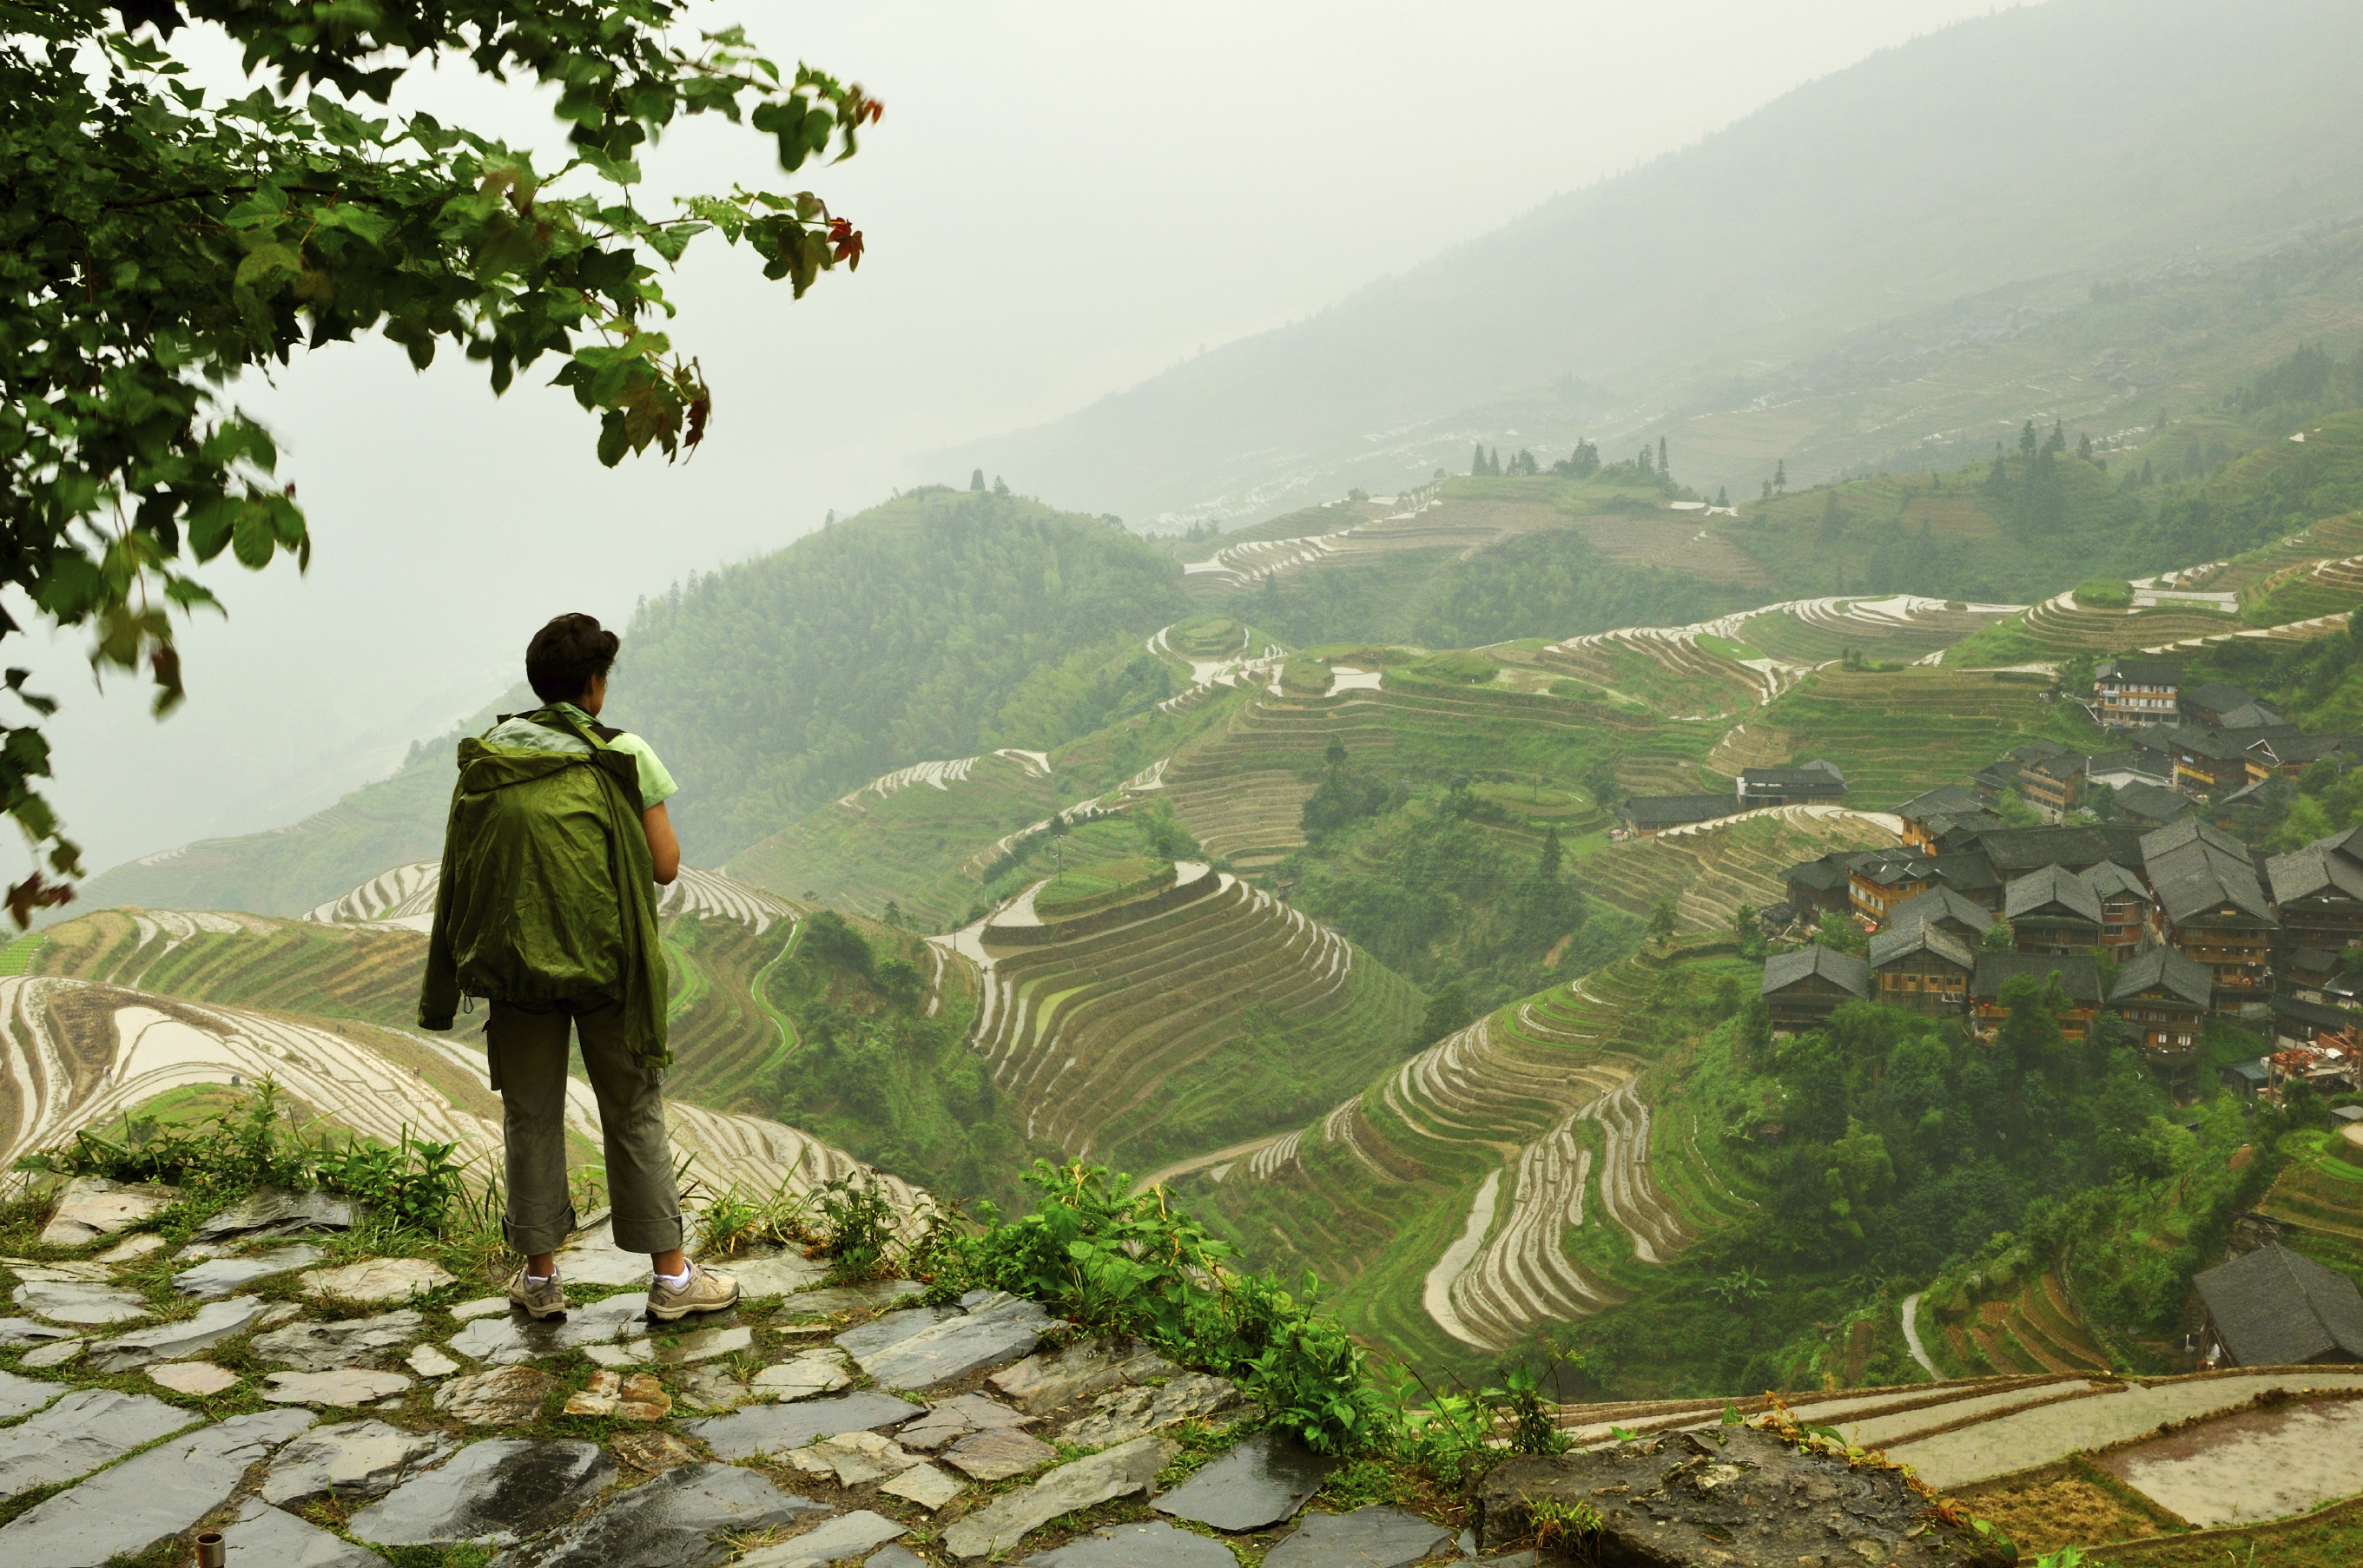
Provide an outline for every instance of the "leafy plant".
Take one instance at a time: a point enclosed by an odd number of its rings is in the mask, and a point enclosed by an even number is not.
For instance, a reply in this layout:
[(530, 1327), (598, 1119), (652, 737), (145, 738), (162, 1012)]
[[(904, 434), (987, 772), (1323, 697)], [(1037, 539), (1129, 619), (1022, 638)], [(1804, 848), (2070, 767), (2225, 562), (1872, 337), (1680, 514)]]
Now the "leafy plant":
[(882, 1277), (896, 1244), (899, 1216), (893, 1203), (874, 1176), (859, 1174), (832, 1180), (815, 1191), (813, 1200), (820, 1214), (823, 1227), (822, 1253), (832, 1260), (831, 1279), (843, 1284)]

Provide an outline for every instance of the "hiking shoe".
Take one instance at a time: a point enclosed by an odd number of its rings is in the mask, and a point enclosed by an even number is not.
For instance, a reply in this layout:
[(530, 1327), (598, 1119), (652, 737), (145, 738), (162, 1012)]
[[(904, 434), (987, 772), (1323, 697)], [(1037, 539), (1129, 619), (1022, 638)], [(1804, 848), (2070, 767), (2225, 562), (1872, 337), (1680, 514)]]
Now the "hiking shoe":
[(530, 1279), (522, 1264), (513, 1275), (507, 1286), (507, 1297), (513, 1306), (521, 1307), (534, 1319), (538, 1320), (566, 1315), (568, 1309), (560, 1281), (555, 1275), (545, 1280)]
[(652, 1279), (648, 1297), (647, 1315), (652, 1320), (673, 1321), (687, 1314), (717, 1311), (736, 1305), (739, 1298), (739, 1288), (736, 1279), (693, 1264), (688, 1279), (678, 1288), (668, 1286), (661, 1278)]

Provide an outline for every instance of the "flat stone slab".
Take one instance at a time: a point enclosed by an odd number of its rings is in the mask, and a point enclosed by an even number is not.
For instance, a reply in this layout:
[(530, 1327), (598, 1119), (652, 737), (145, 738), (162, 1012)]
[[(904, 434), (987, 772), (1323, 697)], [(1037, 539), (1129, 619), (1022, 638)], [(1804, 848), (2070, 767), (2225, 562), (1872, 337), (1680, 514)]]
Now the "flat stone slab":
[(455, 1440), (439, 1431), (410, 1432), (372, 1419), (315, 1428), (279, 1452), (261, 1487), (261, 1497), (269, 1504), (294, 1507), (331, 1496), (352, 1501), (379, 1497), (413, 1475), (438, 1465), (459, 1447)]
[(627, 1294), (573, 1308), (562, 1319), (532, 1320), (520, 1309), (471, 1320), (449, 1342), (451, 1351), (461, 1357), (497, 1365), (521, 1364), (540, 1356), (553, 1355), (647, 1331), (645, 1296)]
[(1279, 1568), (1401, 1568), (1456, 1548), (1453, 1529), (1390, 1506), (1371, 1505), (1343, 1514), (1315, 1512), (1268, 1553), (1265, 1562)]
[(205, 1303), (192, 1319), (119, 1335), (90, 1345), (85, 1353), (94, 1370), (109, 1375), (138, 1369), (159, 1361), (185, 1359), (211, 1349), (217, 1343), (266, 1320), (266, 1308), (259, 1298), (249, 1296)]
[(944, 1548), (960, 1558), (974, 1558), (1014, 1549), (1026, 1533), (1060, 1516), (1147, 1490), (1178, 1445), (1150, 1435), (1053, 1469), (1031, 1485), (1005, 1494), (950, 1526), (942, 1538)]
[(760, 1405), (686, 1423), (684, 1434), (705, 1442), (719, 1458), (735, 1461), (760, 1454), (782, 1454), (831, 1435), (888, 1428), (922, 1413), (921, 1406), (866, 1390), (835, 1398), (818, 1399), (786, 1405)]
[(199, 1419), (150, 1396), (131, 1396), (96, 1388), (70, 1392), (18, 1426), (0, 1430), (0, 1496), (12, 1496), (38, 1486), (71, 1481), (134, 1450), (194, 1424)]
[(853, 1286), (816, 1288), (798, 1293), (783, 1300), (782, 1310), (793, 1317), (831, 1316), (853, 1310), (881, 1308), (904, 1297), (923, 1294), (927, 1287), (924, 1283), (906, 1280), (889, 1280)]
[(135, 1320), (150, 1315), (144, 1298), (137, 1293), (122, 1287), (88, 1282), (33, 1280), (17, 1286), (11, 1298), (20, 1309), (54, 1322), (89, 1327)]
[(224, 1529), (227, 1568), (383, 1568), (384, 1560), (369, 1551), (257, 1499), (249, 1499)]
[(294, 1243), (243, 1256), (225, 1256), (209, 1259), (174, 1275), (172, 1284), (176, 1293), (200, 1299), (212, 1299), (227, 1297), (254, 1282), (307, 1265), (325, 1256), (319, 1248)]
[(882, 1386), (921, 1389), (1015, 1361), (1031, 1353), (1055, 1320), (1036, 1303), (997, 1292), (968, 1311), (946, 1316), (930, 1308), (890, 1314), (838, 1336), (838, 1343), (854, 1356), (865, 1373)]
[(624, 1492), (595, 1511), (543, 1540), (510, 1550), (494, 1560), (494, 1568), (711, 1568), (727, 1561), (731, 1551), (716, 1536), (774, 1529), (826, 1510), (826, 1506), (782, 1491), (756, 1472), (719, 1463), (696, 1463), (668, 1469), (651, 1482)]
[(863, 1555), (908, 1533), (905, 1526), (871, 1510), (857, 1510), (823, 1520), (804, 1533), (760, 1550), (741, 1560), (737, 1568), (821, 1568), (843, 1559)]
[(208, 1362), (190, 1362), (150, 1366), (148, 1376), (159, 1386), (191, 1397), (206, 1397), (236, 1386), (241, 1382), (239, 1375)]
[(261, 1359), (305, 1372), (328, 1372), (372, 1363), (403, 1347), (423, 1331), (426, 1319), (416, 1310), (402, 1309), (370, 1317), (327, 1321), (302, 1320), (257, 1335), (250, 1342), (253, 1353)]
[(134, 1261), (168, 1245), (162, 1236), (150, 1232), (132, 1236), (117, 1245), (95, 1255), (94, 1261), (104, 1264), (116, 1265)]
[(405, 1392), (413, 1385), (406, 1375), (350, 1368), (327, 1372), (283, 1371), (268, 1374), (262, 1397), (267, 1403), (355, 1408)]
[(277, 1187), (262, 1187), (200, 1223), (194, 1233), (199, 1241), (218, 1241), (230, 1237), (276, 1237), (350, 1230), (355, 1216), (352, 1202), (318, 1189), (297, 1192)]
[(970, 1394), (933, 1402), (925, 1416), (897, 1431), (897, 1439), (907, 1448), (933, 1452), (973, 1431), (1004, 1427), (1022, 1428), (1038, 1419), (981, 1395)]
[(1248, 1437), (1194, 1473), (1182, 1485), (1156, 1499), (1156, 1510), (1231, 1533), (1261, 1529), (1292, 1518), (1325, 1483), (1335, 1465), (1295, 1442), (1268, 1431)]
[(1078, 1342), (1058, 1352), (1034, 1355), (988, 1378), (988, 1382), (1023, 1410), (1037, 1416), (1126, 1384), (1176, 1377), (1182, 1370), (1136, 1340), (1102, 1338)]
[[(1930, 1517), (1925, 1496), (1909, 1487), (1901, 1470), (1851, 1469), (1845, 1458), (1792, 1449), (1774, 1434), (1743, 1425), (1626, 1441), (1587, 1452), (1508, 1458), (1486, 1476), (1476, 1497), (1484, 1547), (1501, 1547), (1530, 1532), (1537, 1505), (1584, 1503), (1599, 1511), (1601, 1538), (1586, 1545), (1603, 1562), (1794, 1563), (1803, 1558), (1880, 1564), (1881, 1568), (2002, 1568), (2018, 1558), (2007, 1541), (1989, 1540)], [(1326, 1521), (1359, 1517), (1316, 1515), (1266, 1558), (1276, 1568), (1343, 1568), (1343, 1556), (1282, 1558), (1297, 1540), (1318, 1527), (1334, 1534), (1340, 1528)], [(1403, 1545), (1392, 1555), (1367, 1542), (1359, 1561), (1387, 1568), (1403, 1561), (1416, 1532), (1402, 1524)]]
[(890, 1438), (872, 1431), (856, 1431), (831, 1436), (804, 1448), (793, 1450), (786, 1456), (789, 1463), (810, 1474), (832, 1476), (841, 1486), (855, 1487), (883, 1480), (923, 1463), (919, 1457), (906, 1452)]
[(0, 1370), (0, 1420), (10, 1419), (28, 1415), (48, 1406), (66, 1391), (63, 1385), (28, 1378)]
[(1226, 1379), (1200, 1374), (1184, 1374), (1155, 1387), (1129, 1387), (1101, 1395), (1090, 1411), (1067, 1424), (1059, 1434), (1062, 1441), (1082, 1447), (1102, 1447), (1119, 1443), (1185, 1419), (1209, 1416), (1238, 1405), (1242, 1398), (1237, 1386)]
[(1058, 1449), (1012, 1427), (984, 1429), (964, 1437), (944, 1452), (943, 1460), (976, 1481), (992, 1483), (1020, 1474), (1055, 1458)]
[(371, 1259), (336, 1268), (307, 1272), (300, 1280), (305, 1294), (367, 1304), (410, 1299), (414, 1296), (456, 1283), (455, 1277), (431, 1260), (406, 1257)]
[(479, 1298), (455, 1305), (449, 1309), (455, 1320), (464, 1322), (476, 1318), (509, 1313), (513, 1309), (513, 1304), (504, 1296)]
[(23, 1318), (0, 1318), (0, 1347), (19, 1348), (78, 1337), (73, 1330)]
[[(351, 1517), (347, 1528), (353, 1537), (385, 1546), (464, 1542), (505, 1547), (555, 1529), (588, 1504), (616, 1474), (616, 1464), (595, 1445), (586, 1442), (495, 1439), (471, 1444), (439, 1468), (405, 1481), (383, 1499)], [(527, 1369), (507, 1369), (499, 1376)]]
[(704, 1328), (671, 1336), (638, 1338), (610, 1344), (586, 1345), (584, 1353), (600, 1364), (612, 1368), (643, 1365), (674, 1366), (691, 1364), (752, 1348), (753, 1330), (744, 1326)]
[(14, 1568), (96, 1568), (116, 1555), (139, 1553), (164, 1538), (186, 1529), (233, 1495), (248, 1469), (310, 1424), (313, 1417), (305, 1411), (275, 1411), (239, 1417), (172, 1439), (39, 1504), (0, 1530), (0, 1560)]
[(2093, 1461), (2138, 1492), (2203, 1529), (2246, 1524), (2304, 1514), (2356, 1491), (2356, 1461), (2363, 1452), (2363, 1401), (2317, 1400), (2239, 1411), (2109, 1453)]
[(1162, 1522), (1146, 1522), (1107, 1527), (1057, 1549), (1023, 1559), (1021, 1563), (1044, 1568), (1236, 1568), (1237, 1558), (1219, 1542)]
[(624, 1464), (643, 1472), (659, 1473), (679, 1465), (700, 1462), (694, 1447), (671, 1431), (658, 1429), (619, 1432), (609, 1438), (609, 1449)]
[(939, 1509), (966, 1492), (968, 1488), (963, 1482), (931, 1464), (920, 1463), (883, 1483), (880, 1488), (881, 1493), (913, 1502), (932, 1511)]
[(11, 1257), (0, 1257), (0, 1265), (4, 1265), (22, 1282), (61, 1282), (111, 1283), (114, 1270), (94, 1260), (68, 1260), (46, 1262)]
[(791, 1253), (771, 1257), (736, 1260), (717, 1265), (717, 1271), (734, 1277), (739, 1284), (742, 1298), (752, 1299), (773, 1296), (785, 1296), (816, 1286), (826, 1277), (827, 1264)]
[(437, 1388), (433, 1402), (435, 1409), (470, 1425), (491, 1426), (523, 1424), (538, 1419), (547, 1397), (561, 1386), (559, 1379), (536, 1368), (510, 1365), (454, 1379)]
[(405, 1364), (421, 1378), (430, 1380), (443, 1377), (460, 1370), (461, 1364), (431, 1344), (422, 1343), (413, 1348), (405, 1358)]
[(86, 1176), (72, 1178), (61, 1191), (56, 1208), (39, 1239), (43, 1244), (75, 1248), (154, 1219), (181, 1196), (175, 1188), (122, 1184), (103, 1177)]
[(562, 1412), (569, 1415), (610, 1416), (646, 1421), (662, 1419), (670, 1411), (672, 1399), (654, 1376), (643, 1374), (626, 1378), (612, 1370), (602, 1369), (594, 1373), (587, 1386), (568, 1397)]
[(47, 1368), (66, 1364), (80, 1357), (86, 1347), (87, 1342), (78, 1337), (68, 1337), (39, 1345), (25, 1353), (19, 1359), (19, 1365), (34, 1368)]
[(835, 1392), (851, 1385), (854, 1368), (843, 1352), (833, 1348), (820, 1348), (802, 1353), (791, 1360), (763, 1368), (752, 1378), (750, 1387), (760, 1396), (785, 1401), (793, 1401)]

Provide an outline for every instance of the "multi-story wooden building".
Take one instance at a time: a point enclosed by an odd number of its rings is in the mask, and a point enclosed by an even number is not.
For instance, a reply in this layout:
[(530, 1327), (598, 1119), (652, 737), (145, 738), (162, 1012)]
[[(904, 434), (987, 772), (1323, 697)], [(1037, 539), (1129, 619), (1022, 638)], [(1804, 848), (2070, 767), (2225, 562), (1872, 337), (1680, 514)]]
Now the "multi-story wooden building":
[(2051, 822), (2058, 823), (2079, 802), (2086, 778), (2086, 758), (2069, 752), (2057, 756), (2033, 759), (2022, 767), (2016, 785), (2024, 801)]
[(1742, 770), (1736, 784), (1736, 800), (1740, 810), (1767, 806), (1820, 801), (1833, 803), (1842, 801), (1846, 791), (1845, 777), (1836, 765), (1825, 759), (1814, 759), (1797, 767), (1751, 767)]
[(1946, 785), (1928, 791), (1897, 808), (1905, 848), (1936, 854), (1946, 847), (1942, 840), (1962, 826), (2000, 826), (2000, 819), (1989, 812), (1977, 794), (1962, 785)]
[(2081, 875), (2055, 865), (2045, 867), (2012, 880), (2006, 887), (2004, 916), (2011, 922), (2014, 951), (2024, 954), (2065, 955), (2093, 953), (2098, 946), (2102, 911), (2097, 898)]
[(2095, 715), (2103, 726), (2116, 728), (2170, 722), (2177, 716), (2180, 667), (2171, 660), (2127, 658), (2104, 662), (2096, 669), (2093, 691)]
[(2351, 829), (2267, 860), (2267, 878), (2282, 928), (2281, 944), (2289, 948), (2306, 946), (2335, 952), (2363, 939), (2363, 829)]
[(1874, 979), (1876, 1000), (1925, 1013), (1958, 1018), (1967, 1009), (1969, 988), (1976, 960), (1973, 951), (1950, 933), (1918, 920), (1901, 921), (1870, 938), (1869, 964)]
[(2142, 836), (2142, 865), (2158, 902), (2165, 941), (2211, 971), (2213, 1003), (2219, 1013), (2269, 999), (2270, 992), (2270, 950), (2281, 928), (2246, 846), (2224, 831), (2195, 818), (2186, 818)]
[(1921, 922), (1949, 934), (1973, 951), (1980, 947), (1994, 919), (1992, 912), (1950, 886), (1941, 884), (1892, 907), (1889, 917), (1892, 926), (1899, 928), (1910, 922)]
[(1869, 993), (1869, 966), (1864, 958), (1817, 944), (1793, 952), (1774, 955), (1767, 959), (1761, 988), (1774, 1028), (1792, 1032), (1817, 1027), (1846, 1002), (1866, 999)]
[(2121, 966), (2108, 1003), (2137, 1033), (2146, 1057), (2153, 1066), (2169, 1072), (2184, 1072), (2198, 1062), (2200, 1032), (2213, 1004), (2212, 977), (2207, 969), (2170, 946), (2156, 946)]
[(2081, 873), (2101, 908), (2101, 926), (2098, 942), (2099, 953), (2122, 964), (2148, 947), (2158, 936), (2158, 911), (2155, 898), (2143, 878), (2113, 862), (2104, 862)]
[(1849, 867), (1850, 898), (1854, 911), (1875, 924), (1885, 924), (1894, 905), (1926, 891), (1936, 878), (1935, 857), (1902, 850), (1860, 856)]
[(2067, 1010), (2058, 1016), (2064, 1035), (2072, 1040), (2083, 1040), (2101, 999), (2097, 966), (2091, 956), (1980, 953), (1969, 986), (1972, 1031), (1981, 1039), (1990, 1038), (2010, 1012), (2000, 1001), (2003, 984), (2022, 974), (2040, 978), (2056, 974), (2068, 1002)]

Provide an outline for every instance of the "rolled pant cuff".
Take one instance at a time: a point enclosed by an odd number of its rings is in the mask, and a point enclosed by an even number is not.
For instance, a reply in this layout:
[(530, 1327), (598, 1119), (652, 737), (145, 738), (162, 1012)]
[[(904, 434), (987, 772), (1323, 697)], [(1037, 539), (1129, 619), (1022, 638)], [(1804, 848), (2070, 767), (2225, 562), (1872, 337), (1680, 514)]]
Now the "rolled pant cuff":
[(628, 1220), (617, 1219), (613, 1221), (613, 1235), (616, 1249), (623, 1252), (656, 1254), (687, 1246), (687, 1228), (682, 1216), (676, 1214), (669, 1218)]
[(555, 1253), (563, 1245), (577, 1227), (575, 1212), (571, 1203), (560, 1216), (530, 1223), (522, 1223), (505, 1213), (502, 1223), (505, 1239), (511, 1251), (528, 1257), (545, 1253)]

